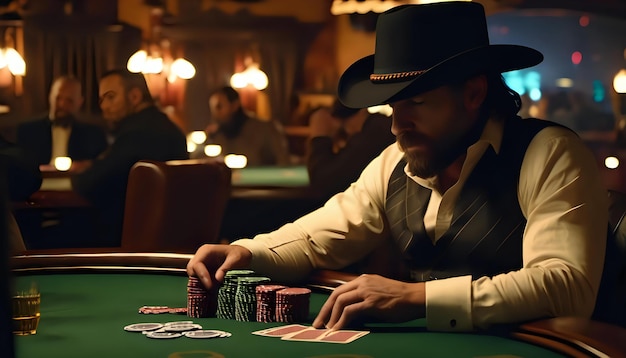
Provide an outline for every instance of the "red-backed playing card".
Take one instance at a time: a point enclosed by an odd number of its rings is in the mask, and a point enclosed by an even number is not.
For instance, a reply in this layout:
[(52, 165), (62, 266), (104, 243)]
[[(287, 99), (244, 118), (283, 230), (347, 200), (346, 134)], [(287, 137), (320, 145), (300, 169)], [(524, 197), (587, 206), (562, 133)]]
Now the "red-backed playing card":
[(282, 337), (289, 334), (292, 334), (308, 329), (308, 327), (303, 325), (297, 324), (293, 324), (289, 325), (269, 328), (253, 332), (252, 334), (263, 336), (274, 337)]
[(284, 336), (280, 339), (294, 341), (319, 341), (321, 337), (325, 335), (330, 330), (326, 329), (316, 329), (311, 327), (301, 331)]
[(336, 343), (347, 344), (369, 333), (369, 331), (361, 331), (345, 330), (333, 331), (326, 329), (316, 329), (311, 327), (305, 330), (286, 335), (280, 338), (283, 340), (315, 342)]

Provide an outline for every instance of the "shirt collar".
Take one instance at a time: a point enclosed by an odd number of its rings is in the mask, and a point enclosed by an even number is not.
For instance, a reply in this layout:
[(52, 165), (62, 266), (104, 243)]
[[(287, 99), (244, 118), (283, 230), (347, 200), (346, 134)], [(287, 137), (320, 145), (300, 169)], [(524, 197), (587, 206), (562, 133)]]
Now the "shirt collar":
[[(485, 124), (485, 126), (478, 141), (471, 145), (468, 149), (468, 153), (479, 151), (482, 154), (489, 145), (492, 146), (496, 154), (499, 154), (502, 142), (503, 132), (503, 120), (499, 118), (490, 117)], [(408, 164), (407, 164), (404, 169), (406, 175), (412, 178), (419, 184), (430, 189), (436, 187), (437, 177), (425, 178), (414, 176), (409, 173)]]

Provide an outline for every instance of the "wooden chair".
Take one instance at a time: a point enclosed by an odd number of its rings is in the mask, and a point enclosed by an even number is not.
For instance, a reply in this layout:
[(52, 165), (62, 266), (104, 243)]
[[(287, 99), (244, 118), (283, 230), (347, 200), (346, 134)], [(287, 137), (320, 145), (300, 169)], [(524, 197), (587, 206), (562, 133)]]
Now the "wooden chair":
[(210, 159), (192, 159), (162, 162), (152, 161), (139, 161), (130, 170), (126, 197), (121, 246), (122, 251), (135, 252), (160, 252), (193, 253), (204, 243), (219, 243), (219, 232), (225, 208), (230, 196), (231, 184), (231, 170), (221, 161)]

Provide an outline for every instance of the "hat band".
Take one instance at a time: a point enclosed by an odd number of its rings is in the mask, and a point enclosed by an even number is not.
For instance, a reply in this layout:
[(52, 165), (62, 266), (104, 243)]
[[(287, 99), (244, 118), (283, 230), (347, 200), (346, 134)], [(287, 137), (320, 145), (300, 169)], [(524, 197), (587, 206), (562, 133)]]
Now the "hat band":
[(413, 71), (401, 72), (386, 74), (370, 74), (370, 80), (373, 82), (393, 82), (397, 80), (403, 80), (415, 77), (427, 71), (425, 70), (417, 70)]

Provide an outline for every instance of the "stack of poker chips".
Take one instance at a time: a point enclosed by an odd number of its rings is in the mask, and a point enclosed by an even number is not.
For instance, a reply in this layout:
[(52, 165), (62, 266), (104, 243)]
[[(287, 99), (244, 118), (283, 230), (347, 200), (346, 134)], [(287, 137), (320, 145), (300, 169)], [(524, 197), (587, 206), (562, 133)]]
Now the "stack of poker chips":
[(290, 323), (303, 322), (308, 319), (309, 309), (311, 290), (306, 288), (286, 288), (276, 292), (276, 298), (275, 316), (276, 322)]
[(256, 312), (256, 321), (265, 323), (272, 322), (276, 321), (275, 315), (276, 301), (276, 292), (283, 289), (288, 287), (281, 285), (260, 285), (256, 287), (256, 303), (257, 307)]
[(235, 319), (239, 321), (252, 322), (256, 321), (257, 307), (256, 290), (257, 286), (270, 282), (270, 279), (266, 277), (255, 277), (239, 277), (237, 289), (235, 297)]
[(255, 271), (249, 270), (231, 270), (226, 273), (224, 277), (224, 282), (218, 291), (217, 304), (217, 318), (235, 320), (235, 296), (237, 291), (238, 281), (239, 277), (253, 276)]
[(214, 305), (212, 305), (210, 294), (204, 287), (200, 280), (196, 277), (189, 277), (187, 287), (187, 316), (197, 318), (210, 317), (213, 313), (214, 309)]

